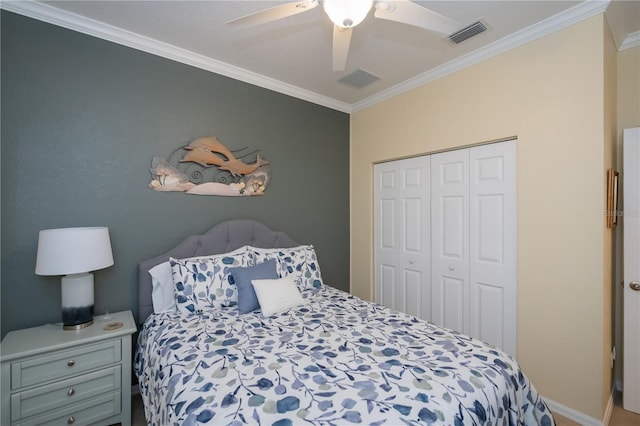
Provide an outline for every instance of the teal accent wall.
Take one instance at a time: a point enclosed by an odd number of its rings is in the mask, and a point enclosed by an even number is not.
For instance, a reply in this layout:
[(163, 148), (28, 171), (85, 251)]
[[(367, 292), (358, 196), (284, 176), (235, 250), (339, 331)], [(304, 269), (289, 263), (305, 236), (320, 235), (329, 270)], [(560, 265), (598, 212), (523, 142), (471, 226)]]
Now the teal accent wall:
[[(137, 262), (168, 250), (189, 234), (198, 234), (229, 218), (253, 218), (276, 230), (283, 230), (299, 242), (315, 245), (325, 282), (344, 290), (349, 290), (349, 118), (347, 114), (146, 53), (4, 11), (1, 11), (1, 331), (3, 337), (8, 331), (60, 320), (60, 277), (41, 277), (34, 274), (38, 234), (41, 229), (82, 226), (109, 226), (115, 265), (95, 273), (95, 313), (130, 309), (137, 315)], [(256, 148), (271, 162), (272, 179), (264, 197), (193, 196), (182, 193), (162, 193), (149, 189), (151, 160), (156, 156), (165, 158), (191, 138), (214, 135), (230, 148)]]

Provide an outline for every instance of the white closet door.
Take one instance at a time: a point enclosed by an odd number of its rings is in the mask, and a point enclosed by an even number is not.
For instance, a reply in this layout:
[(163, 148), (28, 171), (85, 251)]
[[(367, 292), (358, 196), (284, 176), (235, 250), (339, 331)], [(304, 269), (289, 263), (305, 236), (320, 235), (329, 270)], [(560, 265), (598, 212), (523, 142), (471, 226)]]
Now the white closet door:
[(515, 356), (517, 343), (516, 244), (516, 141), (499, 143), (435, 154), (428, 156), (379, 164), (374, 167), (375, 279), (375, 302), (418, 316), (444, 327), (459, 331), (498, 347)]
[(624, 199), (623, 235), (624, 287), (623, 293), (624, 301), (623, 311), (624, 318), (623, 355), (623, 408), (640, 414), (640, 128), (624, 129), (623, 162), (623, 189)]
[(374, 210), (375, 236), (374, 246), (375, 268), (375, 299), (377, 303), (411, 314), (426, 320), (430, 320), (430, 300), (429, 241), (430, 237), (429, 228), (430, 221), (429, 210), (429, 158), (424, 156), (374, 165)]
[(432, 314), (431, 321), (438, 325), (469, 334), (469, 221), (469, 151), (465, 149), (431, 155), (431, 206), (432, 220), (431, 224)]
[(517, 325), (516, 304), (516, 247), (516, 141), (509, 141), (476, 147), (469, 149), (470, 239), (470, 335), (490, 344), (501, 348), (511, 355), (516, 356), (516, 337)]

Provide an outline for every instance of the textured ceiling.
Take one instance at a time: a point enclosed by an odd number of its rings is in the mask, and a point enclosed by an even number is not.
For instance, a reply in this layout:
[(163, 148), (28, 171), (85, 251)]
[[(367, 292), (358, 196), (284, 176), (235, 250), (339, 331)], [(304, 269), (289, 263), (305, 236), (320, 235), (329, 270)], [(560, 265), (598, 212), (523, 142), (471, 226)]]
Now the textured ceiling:
[[(420, 28), (375, 18), (372, 11), (354, 30), (346, 68), (339, 72), (332, 71), (332, 24), (321, 7), (277, 21), (246, 29), (231, 29), (224, 23), (232, 19), (283, 3), (271, 1), (174, 1), (2, 1), (3, 8), (213, 71), (347, 112), (353, 111), (496, 54), (604, 11), (608, 7), (611, 11), (613, 32), (619, 46), (630, 38), (637, 37), (640, 29), (640, 1), (624, 1), (612, 3), (605, 1), (415, 1), (421, 5), (458, 21), (462, 27), (481, 19), (488, 31), (457, 45), (444, 37)], [(380, 78), (361, 89), (337, 81), (360, 68)]]

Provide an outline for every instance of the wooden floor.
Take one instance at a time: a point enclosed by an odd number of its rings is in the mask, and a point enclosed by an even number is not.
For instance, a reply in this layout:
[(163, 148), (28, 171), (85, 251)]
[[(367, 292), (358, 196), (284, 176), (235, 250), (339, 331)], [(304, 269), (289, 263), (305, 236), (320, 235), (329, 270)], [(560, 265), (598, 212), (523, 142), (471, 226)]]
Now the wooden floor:
[[(640, 426), (640, 415), (627, 411), (622, 408), (621, 395), (619, 392), (614, 392), (614, 407), (609, 425), (610, 426)], [(139, 394), (132, 396), (132, 426), (146, 426), (146, 423), (144, 415), (144, 410), (141, 398)], [(580, 424), (557, 414), (558, 413), (553, 413), (557, 426), (571, 426), (580, 425)]]

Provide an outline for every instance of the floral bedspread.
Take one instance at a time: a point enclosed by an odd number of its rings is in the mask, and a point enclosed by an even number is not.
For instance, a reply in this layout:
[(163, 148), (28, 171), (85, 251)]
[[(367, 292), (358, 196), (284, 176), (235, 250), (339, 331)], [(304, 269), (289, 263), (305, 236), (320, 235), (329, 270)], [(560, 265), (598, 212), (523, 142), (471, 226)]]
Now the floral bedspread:
[(425, 424), (460, 425), (553, 425), (554, 421), (548, 408), (512, 358), (498, 350), (464, 335), (440, 328), (424, 321), (360, 299), (325, 285), (320, 289), (302, 291), (306, 304), (269, 318), (258, 312), (240, 315), (234, 307), (199, 315), (155, 314), (147, 319), (139, 337), (134, 365), (149, 425), (252, 424), (283, 426), (297, 424), (349, 424), (353, 423), (399, 425)]

